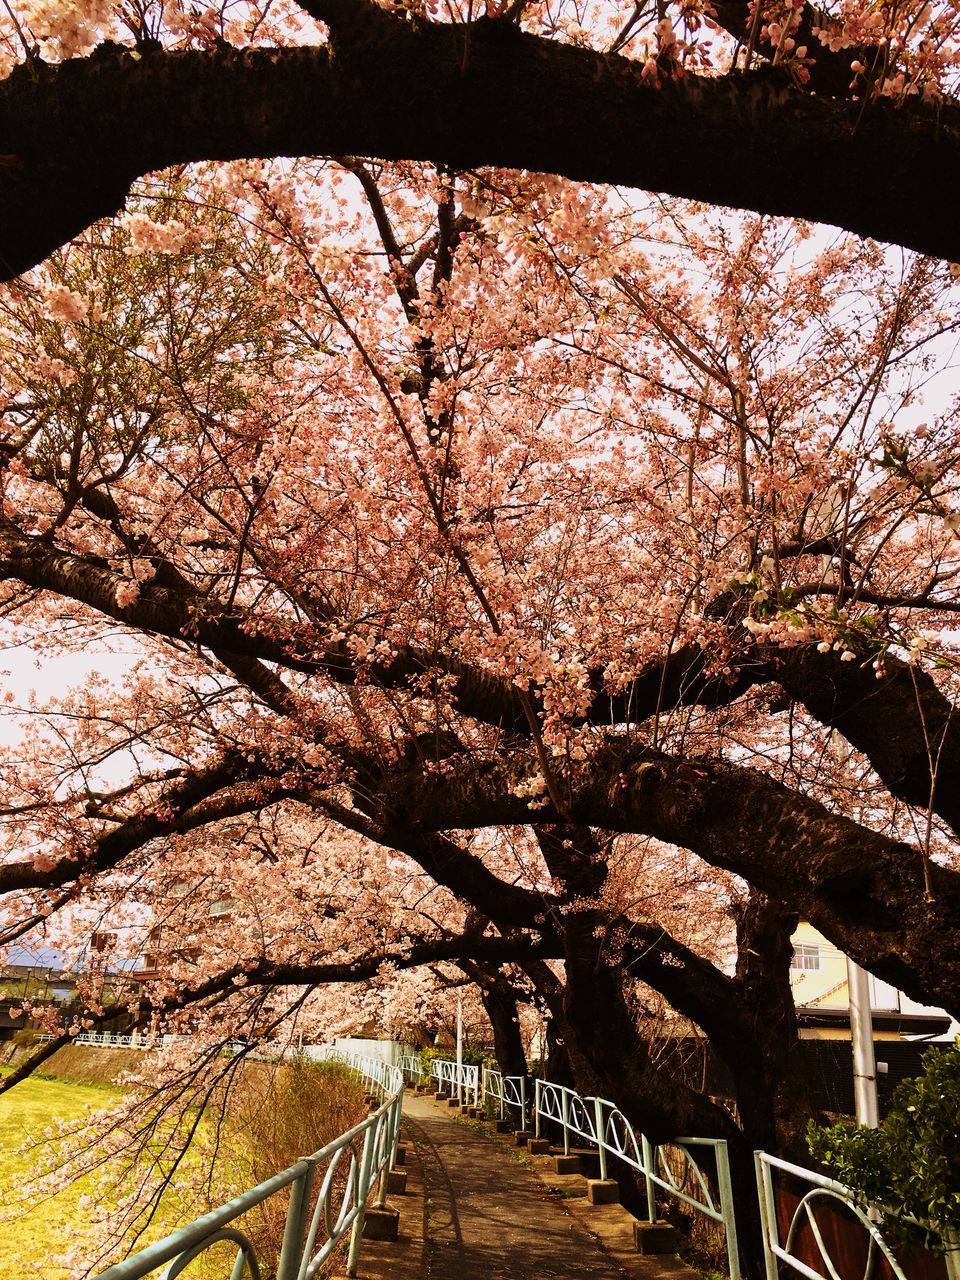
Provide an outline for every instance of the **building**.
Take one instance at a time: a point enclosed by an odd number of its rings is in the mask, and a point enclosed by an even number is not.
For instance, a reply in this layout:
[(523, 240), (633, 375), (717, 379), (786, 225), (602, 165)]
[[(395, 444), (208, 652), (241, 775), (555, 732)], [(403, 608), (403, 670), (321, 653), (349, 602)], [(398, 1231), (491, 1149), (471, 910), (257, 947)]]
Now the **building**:
[[(801, 923), (793, 938), (794, 950), (790, 976), (797, 1007), (801, 1055), (817, 1106), (841, 1116), (855, 1114), (847, 958), (809, 923)], [(889, 984), (868, 975), (868, 983), (872, 1015), (878, 1105), (881, 1117), (887, 1112), (897, 1083), (922, 1073), (924, 1053), (933, 1046), (952, 1043), (958, 1031), (957, 1023), (943, 1010), (917, 1003)]]
[[(793, 937), (794, 954), (791, 969), (791, 983), (797, 1008), (801, 1039), (850, 1040), (849, 999), (846, 956), (810, 924), (802, 921)], [(918, 1039), (953, 1041), (959, 1028), (944, 1010), (919, 1004), (889, 984), (869, 975), (869, 984), (875, 1042), (914, 1041)]]

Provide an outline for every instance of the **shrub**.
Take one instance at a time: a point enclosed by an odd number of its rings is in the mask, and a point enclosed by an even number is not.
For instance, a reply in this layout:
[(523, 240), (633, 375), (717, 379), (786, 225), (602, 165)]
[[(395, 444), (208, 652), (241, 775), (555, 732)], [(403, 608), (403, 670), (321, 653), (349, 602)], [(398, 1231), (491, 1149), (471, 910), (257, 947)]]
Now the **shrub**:
[[(940, 1253), (945, 1249), (941, 1233), (960, 1234), (960, 1048), (929, 1049), (923, 1059), (923, 1075), (899, 1083), (893, 1095), (891, 1110), (878, 1129), (809, 1126), (808, 1143), (812, 1155), (853, 1192), (859, 1207), (877, 1206), (890, 1239), (909, 1245), (923, 1245)], [(924, 1225), (910, 1224), (909, 1217)]]

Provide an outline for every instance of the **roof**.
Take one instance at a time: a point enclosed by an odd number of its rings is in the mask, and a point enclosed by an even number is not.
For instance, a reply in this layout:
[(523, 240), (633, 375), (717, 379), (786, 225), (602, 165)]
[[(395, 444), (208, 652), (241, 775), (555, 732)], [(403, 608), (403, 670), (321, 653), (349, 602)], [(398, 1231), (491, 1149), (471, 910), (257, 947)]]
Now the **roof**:
[[(895, 1010), (889, 1011), (874, 1010), (872, 1016), (874, 1030), (895, 1031), (907, 1035), (940, 1035), (949, 1029), (952, 1019), (945, 1013), (909, 1013)], [(808, 1005), (797, 1007), (797, 1020), (800, 1027), (830, 1026), (835, 1027), (850, 1027), (850, 1015), (848, 1006), (839, 1007)]]

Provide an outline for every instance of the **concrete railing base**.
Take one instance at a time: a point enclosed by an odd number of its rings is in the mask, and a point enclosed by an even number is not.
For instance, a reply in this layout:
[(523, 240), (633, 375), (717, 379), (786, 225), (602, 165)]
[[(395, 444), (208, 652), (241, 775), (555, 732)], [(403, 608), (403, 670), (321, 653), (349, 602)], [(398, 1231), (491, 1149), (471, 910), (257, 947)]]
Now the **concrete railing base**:
[(587, 1179), (587, 1198), (592, 1205), (606, 1205), (619, 1203), (620, 1191), (618, 1183), (612, 1179)]
[(678, 1251), (679, 1240), (676, 1228), (666, 1221), (637, 1221), (634, 1225), (634, 1238), (637, 1251), (642, 1254), (674, 1254)]
[(388, 1207), (375, 1207), (366, 1209), (363, 1230), (363, 1236), (371, 1240), (392, 1241), (397, 1239), (399, 1223), (399, 1211)]

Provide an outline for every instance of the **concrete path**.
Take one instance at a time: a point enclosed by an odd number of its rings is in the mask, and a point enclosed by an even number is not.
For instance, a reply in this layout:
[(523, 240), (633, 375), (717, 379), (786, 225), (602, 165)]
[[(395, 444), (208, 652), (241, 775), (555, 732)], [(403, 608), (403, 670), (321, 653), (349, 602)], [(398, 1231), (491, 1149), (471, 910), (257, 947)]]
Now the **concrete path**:
[(404, 1101), (405, 1126), (419, 1148), (425, 1186), (427, 1223), (422, 1280), (581, 1280), (623, 1280), (623, 1271), (545, 1189), (532, 1170), (510, 1152), (428, 1100), (408, 1095)]

